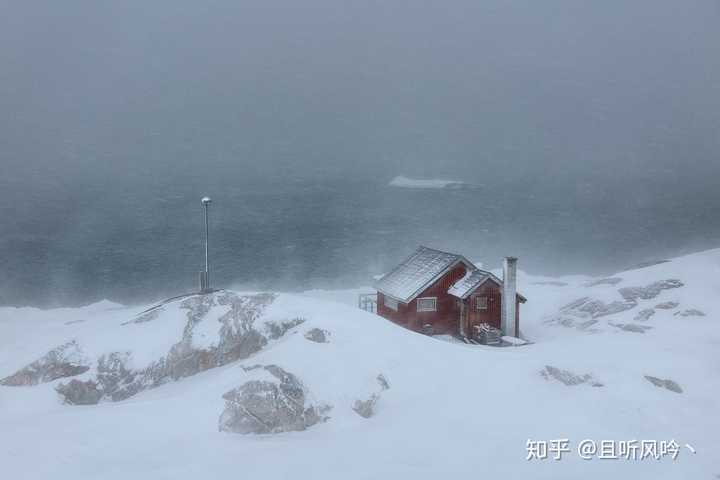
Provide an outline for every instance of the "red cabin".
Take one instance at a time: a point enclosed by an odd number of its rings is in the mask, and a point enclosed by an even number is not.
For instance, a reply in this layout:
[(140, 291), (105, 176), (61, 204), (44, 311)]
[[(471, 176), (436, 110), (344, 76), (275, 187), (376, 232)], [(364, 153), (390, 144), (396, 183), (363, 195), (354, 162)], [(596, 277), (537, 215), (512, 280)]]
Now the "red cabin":
[[(377, 298), (377, 313), (381, 316), (415, 331), (433, 334), (448, 334), (470, 338), (482, 323), (502, 330), (503, 335), (519, 336), (519, 306), (527, 300), (516, 292), (516, 258), (506, 258), (504, 266), (504, 282), (491, 273), (478, 268), (462, 256), (421, 246), (408, 258), (376, 282)], [(509, 298), (515, 297), (514, 305), (503, 305), (503, 293)]]

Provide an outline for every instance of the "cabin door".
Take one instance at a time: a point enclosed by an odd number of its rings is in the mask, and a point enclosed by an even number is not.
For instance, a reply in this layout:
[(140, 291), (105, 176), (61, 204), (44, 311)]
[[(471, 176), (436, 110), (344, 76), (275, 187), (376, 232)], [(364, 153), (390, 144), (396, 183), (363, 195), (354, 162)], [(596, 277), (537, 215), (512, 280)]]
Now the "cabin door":
[(500, 328), (500, 296), (498, 291), (492, 290), (493, 291), (470, 295), (466, 309), (468, 312), (468, 332), (472, 332), (475, 326), (486, 323), (496, 328)]

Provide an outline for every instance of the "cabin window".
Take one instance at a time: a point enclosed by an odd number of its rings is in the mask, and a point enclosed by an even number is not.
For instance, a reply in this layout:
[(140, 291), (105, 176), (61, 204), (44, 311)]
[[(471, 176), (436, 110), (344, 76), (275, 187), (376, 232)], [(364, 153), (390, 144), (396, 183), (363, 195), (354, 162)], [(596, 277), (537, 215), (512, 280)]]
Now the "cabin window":
[(417, 312), (431, 312), (437, 310), (437, 297), (424, 297), (417, 299)]
[(488, 297), (482, 296), (480, 296), (475, 298), (475, 306), (476, 310), (481, 311), (487, 310), (488, 308)]
[(398, 301), (390, 297), (386, 296), (384, 296), (384, 305), (392, 310), (397, 311), (398, 311)]

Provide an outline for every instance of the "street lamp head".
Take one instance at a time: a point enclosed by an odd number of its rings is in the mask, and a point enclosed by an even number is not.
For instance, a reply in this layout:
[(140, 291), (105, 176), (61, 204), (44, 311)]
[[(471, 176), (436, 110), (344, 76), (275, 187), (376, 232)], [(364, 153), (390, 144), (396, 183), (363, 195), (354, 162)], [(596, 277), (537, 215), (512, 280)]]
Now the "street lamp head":
[(201, 200), (202, 204), (207, 206), (207, 205), (211, 204), (212, 201), (210, 197), (203, 197)]

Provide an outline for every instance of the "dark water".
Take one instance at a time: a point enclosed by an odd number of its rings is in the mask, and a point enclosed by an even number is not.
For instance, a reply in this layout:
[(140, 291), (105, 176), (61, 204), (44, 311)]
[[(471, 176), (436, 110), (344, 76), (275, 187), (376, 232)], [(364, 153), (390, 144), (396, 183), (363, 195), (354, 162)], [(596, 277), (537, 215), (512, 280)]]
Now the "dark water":
[[(0, 35), (0, 304), (47, 306), (84, 303), (104, 298), (125, 302), (144, 302), (194, 289), (203, 258), (201, 196), (212, 195), (212, 249), (214, 285), (266, 289), (342, 288), (365, 284), (421, 244), (458, 252), (495, 268), (503, 255), (519, 255), (521, 268), (534, 273), (604, 273), (642, 262), (720, 245), (720, 90), (720, 37), (718, 0), (614, 2), (538, 1), (372, 2), (232, 0), (190, 1), (56, 2), (39, 0), (3, 2)], [(395, 175), (466, 180), (480, 188), (461, 191), (407, 191), (386, 187)]]
[(383, 272), (420, 244), (459, 252), (494, 269), (503, 255), (519, 255), (522, 269), (537, 273), (604, 273), (640, 262), (719, 245), (720, 223), (715, 216), (719, 203), (713, 194), (677, 196), (661, 184), (647, 190), (624, 185), (601, 192), (590, 183), (566, 186), (565, 192), (533, 181), (510, 187), (491, 181), (466, 190), (412, 190), (387, 187), (387, 178), (302, 179), (254, 182), (226, 177), (219, 185), (204, 188), (191, 182), (168, 178), (137, 183), (132, 190), (114, 183), (111, 177), (69, 192), (50, 178), (33, 188), (43, 190), (43, 196), (5, 205), (3, 212), (4, 230), (0, 243), (0, 304), (45, 306), (82, 303), (104, 298), (125, 302), (148, 301), (194, 289), (203, 261), (201, 194), (213, 195), (210, 224), (213, 285), (266, 289), (346, 288), (370, 284), (372, 276)]

